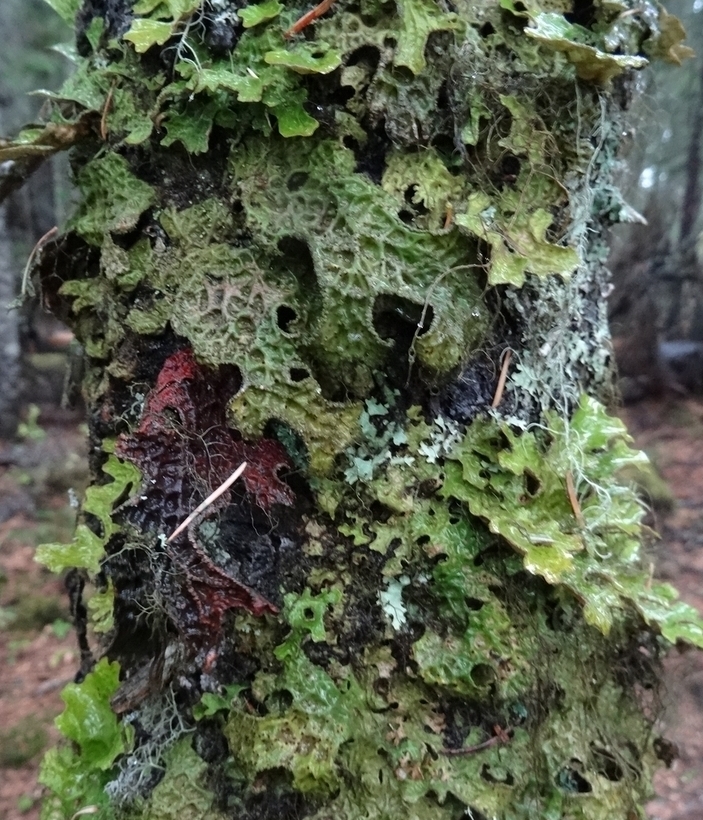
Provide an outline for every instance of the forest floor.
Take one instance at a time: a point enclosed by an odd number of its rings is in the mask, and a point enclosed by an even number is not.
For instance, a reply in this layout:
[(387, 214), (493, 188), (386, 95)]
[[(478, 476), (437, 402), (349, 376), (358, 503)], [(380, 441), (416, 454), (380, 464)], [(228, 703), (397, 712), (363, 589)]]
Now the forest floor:
[[(624, 409), (622, 415), (638, 447), (647, 453), (675, 499), (675, 507), (668, 511), (654, 511), (656, 528), (661, 536), (655, 555), (657, 576), (675, 585), (685, 601), (703, 612), (703, 400), (665, 400), (645, 401)], [(656, 798), (647, 806), (651, 820), (701, 820), (703, 816), (703, 652), (673, 650), (665, 660), (665, 681), (662, 696), (664, 708), (661, 730), (678, 747), (678, 757), (669, 769), (660, 769), (655, 778)]]
[[(86, 481), (84, 433), (77, 424), (40, 427), (35, 421), (23, 427), (23, 438), (14, 444), (0, 442), (0, 820), (38, 820), (42, 791), (36, 780), (41, 753), (58, 739), (53, 720), (64, 708), (59, 693), (77, 669), (78, 656), (62, 583), (32, 560), (36, 544), (69, 540), (75, 516), (69, 502), (69, 489), (80, 495)], [(657, 527), (662, 537), (655, 550), (659, 576), (677, 585), (683, 599), (703, 610), (703, 400), (644, 402), (622, 411), (639, 447), (647, 452), (677, 501), (669, 512), (655, 512)], [(651, 820), (701, 820), (703, 816), (703, 653), (673, 651), (665, 662), (666, 678), (663, 694), (665, 735), (678, 746), (679, 756), (670, 769), (661, 769), (656, 778), (657, 797), (648, 806)]]

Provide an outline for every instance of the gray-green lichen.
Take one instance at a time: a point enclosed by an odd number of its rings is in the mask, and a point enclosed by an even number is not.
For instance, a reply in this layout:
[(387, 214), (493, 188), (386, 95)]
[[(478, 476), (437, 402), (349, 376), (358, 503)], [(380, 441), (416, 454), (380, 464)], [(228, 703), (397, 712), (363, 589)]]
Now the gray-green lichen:
[[(459, 818), (598, 820), (639, 817), (663, 743), (651, 733), (657, 657), (666, 641), (703, 645), (702, 623), (670, 587), (653, 582), (641, 554), (643, 509), (619, 472), (638, 461), (622, 428), (593, 397), (607, 396), (609, 377), (604, 229), (627, 212), (613, 184), (620, 118), (645, 55), (681, 60), (683, 31), (654, 3), (474, 2), (341, 0), (304, 28), (294, 26), (309, 6), (271, 1), (240, 7), (225, 0), (137, 0), (116, 14), (79, 15), (80, 58), (74, 77), (54, 96), (53, 123), (20, 136), (7, 159), (73, 145), (81, 203), (63, 236), (35, 264), (47, 304), (68, 317), (88, 356), (84, 391), (90, 408), (95, 476), (73, 544), (45, 546), (39, 558), (57, 570), (73, 565), (97, 587), (89, 606), (103, 659), (74, 690), (61, 724), (78, 747), (53, 751), (44, 765), (47, 820), (96, 805), (108, 816), (222, 818)], [(249, 452), (246, 480), (169, 548), (168, 531), (221, 481), (217, 460)], [(102, 719), (106, 746), (99, 765), (87, 758), (76, 714)], [(514, 356), (502, 400), (497, 395), (501, 352)], [(51, 0), (68, 19), (79, 10), (75, 0)]]

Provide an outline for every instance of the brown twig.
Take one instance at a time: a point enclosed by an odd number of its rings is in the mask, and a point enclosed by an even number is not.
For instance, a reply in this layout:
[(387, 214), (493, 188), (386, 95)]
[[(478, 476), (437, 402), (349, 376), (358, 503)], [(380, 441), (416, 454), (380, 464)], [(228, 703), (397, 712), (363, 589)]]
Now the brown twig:
[(100, 125), (100, 136), (103, 141), (107, 141), (107, 117), (111, 106), (115, 85), (114, 81), (107, 95), (105, 103), (102, 111)]
[(491, 406), (493, 408), (497, 408), (502, 399), (507, 377), (508, 370), (512, 356), (512, 352), (508, 347), (502, 354), (503, 359), (499, 379)]
[(586, 526), (580, 504), (577, 496), (572, 474), (571, 470), (567, 470), (565, 475), (567, 493), (573, 512), (579, 525), (582, 529)]
[(284, 33), (284, 37), (287, 39), (299, 33), (309, 25), (328, 11), (329, 11), (335, 0), (323, 0), (319, 4), (305, 14), (300, 18)]
[(74, 680), (75, 675), (69, 675), (71, 676), (58, 677), (45, 681), (35, 688), (33, 695), (39, 697), (56, 690), (61, 689), (67, 684)]
[(512, 729), (505, 730), (501, 727), (495, 724), (494, 729), (494, 736), (483, 742), (472, 746), (455, 749), (445, 749), (440, 752), (446, 756), (461, 756), (470, 755), (489, 748), (499, 744), (505, 744), (510, 741)]

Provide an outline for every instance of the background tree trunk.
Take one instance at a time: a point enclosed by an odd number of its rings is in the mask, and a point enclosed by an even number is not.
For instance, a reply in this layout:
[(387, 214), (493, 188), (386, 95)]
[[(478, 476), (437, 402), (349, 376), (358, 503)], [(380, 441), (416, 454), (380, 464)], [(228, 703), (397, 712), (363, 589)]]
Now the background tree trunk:
[(19, 315), (17, 311), (10, 308), (16, 297), (17, 276), (15, 267), (13, 263), (11, 242), (5, 219), (5, 208), (0, 206), (0, 371), (3, 375), (3, 388), (0, 394), (0, 436), (6, 437), (14, 433), (17, 422), (17, 404), (19, 389), (20, 355), (19, 332)]
[[(41, 777), (50, 790), (43, 817), (62, 818), (95, 804), (106, 816), (224, 818), (632, 818), (640, 815), (653, 767), (669, 751), (652, 730), (658, 649), (666, 640), (703, 643), (702, 625), (640, 558), (642, 508), (618, 471), (642, 460), (626, 446), (623, 427), (604, 412), (612, 377), (604, 301), (608, 286), (604, 229), (626, 210), (611, 180), (633, 70), (646, 64), (640, 52), (671, 57), (683, 34), (651, 3), (622, 14), (609, 3), (546, 12), (519, 3), (343, 2), (296, 22), (308, 7), (270, 2), (239, 9), (230, 2), (90, 0), (77, 11), (79, 68), (57, 99), (53, 122), (21, 144), (74, 146), (73, 163), (83, 202), (64, 233), (39, 251), (35, 271), (44, 302), (70, 322), (87, 353), (84, 392), (89, 411), (94, 477), (73, 544), (40, 547), (38, 558), (57, 571), (66, 569), (82, 651), (81, 681), (66, 688), (59, 726), (72, 743), (47, 755)], [(245, 462), (240, 479), (181, 530), (179, 524)], [(70, 18), (76, 4), (54, 2)]]
[[(8, 199), (0, 217), (0, 370), (3, 379), (0, 397), (0, 437), (10, 437), (14, 434), (23, 403), (40, 401), (47, 396), (41, 377), (28, 360), (29, 337), (37, 338), (37, 331), (46, 320), (41, 311), (9, 307), (19, 296), (24, 264), (36, 240), (66, 215), (61, 200), (67, 198), (67, 173), (57, 172), (57, 166), (47, 162), (23, 189)], [(66, 59), (48, 49), (62, 38), (67, 39), (71, 32), (64, 22), (54, 15), (47, 14), (46, 5), (40, 0), (6, 0), (0, 7), (0, 29), (13, 32), (0, 54), (0, 134), (14, 134), (26, 123), (37, 116), (43, 101), (40, 96), (28, 94), (38, 88), (56, 88), (66, 76)], [(9, 156), (0, 166), (0, 200), (16, 188), (14, 160)]]

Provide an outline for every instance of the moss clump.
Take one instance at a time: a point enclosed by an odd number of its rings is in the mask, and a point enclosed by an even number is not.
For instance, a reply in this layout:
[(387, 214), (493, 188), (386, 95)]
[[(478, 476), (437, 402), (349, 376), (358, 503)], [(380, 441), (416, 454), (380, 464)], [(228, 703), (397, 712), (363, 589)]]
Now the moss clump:
[(12, 726), (0, 731), (0, 766), (4, 767), (19, 768), (34, 759), (46, 748), (48, 741), (48, 734), (41, 722), (36, 716), (28, 716)]
[(12, 629), (21, 631), (40, 630), (46, 625), (66, 616), (66, 609), (64, 601), (57, 596), (51, 597), (28, 594), (23, 594), (13, 608), (14, 616), (12, 623)]

